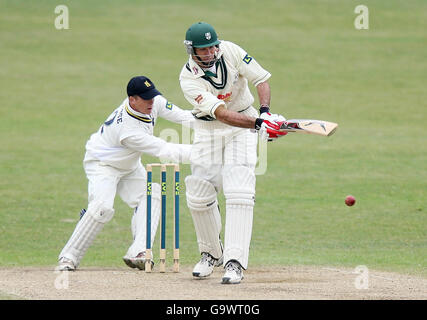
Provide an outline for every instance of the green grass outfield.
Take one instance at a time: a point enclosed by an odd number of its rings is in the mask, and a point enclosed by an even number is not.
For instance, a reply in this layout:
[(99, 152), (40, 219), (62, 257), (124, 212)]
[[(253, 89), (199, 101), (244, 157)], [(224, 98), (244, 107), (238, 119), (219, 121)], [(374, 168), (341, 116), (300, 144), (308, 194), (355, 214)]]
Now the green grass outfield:
[[(271, 265), (320, 265), (353, 267), (364, 265), (373, 269), (427, 275), (427, 140), (427, 2), (423, 0), (301, 1), (34, 1), (1, 0), (0, 8), (0, 267), (55, 265), (58, 254), (73, 231), (80, 209), (87, 205), (87, 184), (82, 165), (85, 142), (125, 96), (125, 86), (130, 77), (140, 74), (148, 75), (169, 100), (185, 108), (189, 107), (180, 90), (178, 75), (187, 58), (182, 42), (188, 25), (200, 20), (214, 24), (221, 39), (231, 40), (244, 48), (272, 73), (272, 110), (289, 118), (316, 118), (338, 122), (340, 126), (335, 135), (329, 138), (293, 134), (268, 145), (268, 168), (265, 174), (257, 176), (257, 193), (250, 261), (250, 266)], [(115, 216), (97, 238), (82, 262), (82, 266), (125, 266), (121, 260), (131, 242), (130, 223), (132, 211), (117, 197)], [(181, 233), (181, 255), (183, 264), (193, 264), (198, 258), (194, 227), (182, 196)], [(63, 3), (69, 7), (70, 30), (55, 30), (55, 7)], [(355, 7), (362, 3), (369, 7), (369, 30), (355, 30)], [(353, 194), (357, 200), (355, 207), (346, 207), (343, 200), (347, 194)], [(178, 126), (159, 121), (156, 134), (169, 126), (181, 132)], [(183, 176), (190, 174), (188, 165), (182, 168)]]

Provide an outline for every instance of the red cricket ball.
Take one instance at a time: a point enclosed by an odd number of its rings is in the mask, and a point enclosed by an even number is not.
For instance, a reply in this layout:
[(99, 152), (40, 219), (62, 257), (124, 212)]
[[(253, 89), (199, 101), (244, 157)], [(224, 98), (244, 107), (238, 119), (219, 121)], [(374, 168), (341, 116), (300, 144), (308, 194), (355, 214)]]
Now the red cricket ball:
[(354, 197), (355, 196), (349, 195), (345, 198), (345, 204), (348, 206), (353, 206), (355, 204), (356, 200)]

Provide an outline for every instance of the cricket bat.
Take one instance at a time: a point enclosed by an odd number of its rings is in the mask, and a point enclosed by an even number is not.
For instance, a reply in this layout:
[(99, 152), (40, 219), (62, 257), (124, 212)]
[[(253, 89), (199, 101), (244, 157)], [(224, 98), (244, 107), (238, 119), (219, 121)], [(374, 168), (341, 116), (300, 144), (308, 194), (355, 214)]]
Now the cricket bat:
[(333, 134), (336, 130), (339, 124), (335, 123), (321, 120), (299, 119), (291, 119), (287, 120), (282, 124), (280, 129), (287, 132), (298, 132), (303, 133), (314, 134), (324, 136), (329, 136)]

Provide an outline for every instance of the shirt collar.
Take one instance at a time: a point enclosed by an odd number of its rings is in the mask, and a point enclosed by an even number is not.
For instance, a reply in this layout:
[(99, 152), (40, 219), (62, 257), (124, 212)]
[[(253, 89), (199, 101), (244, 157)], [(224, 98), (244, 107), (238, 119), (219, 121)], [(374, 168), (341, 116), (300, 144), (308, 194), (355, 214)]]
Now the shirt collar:
[(125, 111), (126, 111), (128, 115), (136, 119), (147, 123), (151, 123), (152, 122), (152, 118), (151, 115), (141, 113), (137, 111), (130, 107), (129, 101), (128, 97), (125, 101), (124, 108), (125, 106)]
[(190, 55), (188, 64), (191, 72), (195, 77), (201, 77), (205, 74), (203, 70), (193, 59), (191, 55)]

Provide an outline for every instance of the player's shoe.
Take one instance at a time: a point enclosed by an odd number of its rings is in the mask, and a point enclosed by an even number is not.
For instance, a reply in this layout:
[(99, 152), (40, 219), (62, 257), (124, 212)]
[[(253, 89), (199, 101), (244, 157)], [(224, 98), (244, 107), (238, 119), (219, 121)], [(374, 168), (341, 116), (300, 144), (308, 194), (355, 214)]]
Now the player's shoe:
[[(145, 255), (145, 251), (141, 252), (137, 255), (138, 256), (133, 257), (126, 255), (123, 258), (123, 260), (126, 264), (127, 265), (132, 268), (137, 268), (141, 270), (145, 270), (145, 261), (146, 263)], [(154, 265), (154, 263), (152, 259), (151, 262), (152, 268)]]
[(136, 266), (132, 261), (132, 257), (128, 256), (130, 255), (124, 255), (126, 256), (122, 256), (124, 257), (122, 258), (126, 265), (130, 267), (131, 268), (136, 268)]
[(239, 284), (244, 277), (243, 276), (243, 271), (241, 266), (240, 263), (234, 260), (229, 260), (225, 266), (225, 273), (222, 279), (222, 284)]
[(70, 259), (63, 257), (62, 256), (59, 260), (58, 266), (57, 270), (62, 271), (75, 271), (76, 269), (76, 267), (73, 261)]
[(212, 273), (214, 268), (218, 261), (218, 259), (216, 259), (209, 254), (210, 253), (203, 252), (202, 255), (201, 259), (195, 266), (193, 270), (192, 275), (197, 278), (202, 278), (207, 277)]

